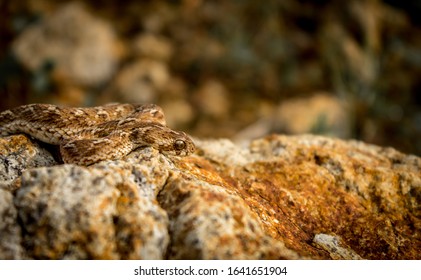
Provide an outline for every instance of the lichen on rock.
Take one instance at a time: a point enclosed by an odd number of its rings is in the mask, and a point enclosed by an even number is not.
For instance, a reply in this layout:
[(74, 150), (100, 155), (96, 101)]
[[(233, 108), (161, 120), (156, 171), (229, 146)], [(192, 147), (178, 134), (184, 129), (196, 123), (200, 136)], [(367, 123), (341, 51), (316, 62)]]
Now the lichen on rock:
[(17, 135), (0, 139), (1, 164), (0, 175), (3, 180), (0, 190), (0, 259), (292, 259), (419, 259), (421, 248), (420, 236), (421, 158), (403, 154), (391, 148), (383, 148), (359, 142), (310, 135), (292, 136), (274, 135), (252, 141), (246, 145), (240, 146), (226, 139), (212, 140), (194, 140), (198, 151), (193, 155), (181, 158), (164, 156), (151, 148), (137, 149), (121, 160), (101, 162), (87, 167), (60, 164), (50, 153), (50, 147), (42, 147), (25, 136)]
[(25, 244), (31, 251), (30, 256), (35, 258), (48, 259), (162, 259), (165, 253), (168, 240), (167, 226), (168, 220), (166, 214), (150, 196), (142, 195), (141, 187), (150, 187), (147, 183), (147, 178), (139, 183), (146, 173), (141, 170), (133, 175), (134, 164), (130, 167), (123, 165), (117, 166), (110, 163), (88, 168), (71, 165), (66, 165), (33, 169), (22, 173), (21, 188), (16, 192), (15, 203), (19, 212), (20, 223), (23, 227)]
[(27, 136), (21, 135), (13, 135), (5, 138), (0, 138), (0, 189), (2, 188), (11, 190), (17, 186), (14, 182), (16, 178), (17, 180), (24, 170), (36, 167), (45, 166), (51, 166), (57, 163), (52, 154), (35, 142), (30, 140)]

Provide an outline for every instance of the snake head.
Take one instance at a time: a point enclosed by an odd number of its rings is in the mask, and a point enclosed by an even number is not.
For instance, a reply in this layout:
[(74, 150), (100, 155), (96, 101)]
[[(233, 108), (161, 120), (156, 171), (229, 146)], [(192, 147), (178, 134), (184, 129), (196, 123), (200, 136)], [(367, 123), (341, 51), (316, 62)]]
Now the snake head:
[(183, 132), (176, 132), (182, 137), (175, 137), (172, 143), (172, 149), (165, 149), (165, 148), (161, 150), (164, 154), (168, 154), (178, 156), (186, 156), (193, 153), (195, 150), (195, 146), (193, 142), (188, 135)]
[(138, 146), (150, 146), (158, 150), (165, 155), (184, 156), (191, 154), (195, 151), (195, 146), (192, 140), (186, 133), (172, 130), (169, 128), (156, 123), (148, 124), (142, 127), (133, 130), (132, 137), (132, 141)]

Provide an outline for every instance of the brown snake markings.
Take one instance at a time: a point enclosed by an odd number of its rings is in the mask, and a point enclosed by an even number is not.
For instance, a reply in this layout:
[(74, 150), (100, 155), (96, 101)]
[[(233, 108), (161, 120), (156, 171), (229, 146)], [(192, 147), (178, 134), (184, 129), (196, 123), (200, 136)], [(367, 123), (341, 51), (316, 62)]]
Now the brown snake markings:
[(172, 130), (166, 126), (164, 114), (161, 108), (155, 105), (111, 104), (97, 107), (75, 108), (63, 107), (47, 104), (30, 104), (11, 109), (0, 113), (0, 136), (5, 136), (13, 134), (24, 133), (46, 143), (60, 146), (60, 152), (62, 159), (65, 163), (72, 163), (80, 165), (89, 165), (104, 160), (112, 160), (122, 158), (134, 149), (144, 146), (150, 146), (167, 155), (185, 156), (194, 152), (196, 146), (186, 133)]

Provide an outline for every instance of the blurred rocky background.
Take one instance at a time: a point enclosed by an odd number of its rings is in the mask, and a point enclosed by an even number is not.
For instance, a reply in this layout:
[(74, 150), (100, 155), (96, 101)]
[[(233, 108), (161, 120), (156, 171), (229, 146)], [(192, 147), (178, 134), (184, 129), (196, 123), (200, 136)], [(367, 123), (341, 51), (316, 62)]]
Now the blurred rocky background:
[(421, 155), (421, 40), (421, 1), (371, 0), (336, 1), (332, 0), (205, 1), (201, 0), (146, 1), (69, 1), (35, 0), (8, 1), (0, 0), (0, 110), (28, 103), (50, 103), (74, 106), (90, 106), (113, 102), (155, 103), (163, 107), (170, 127), (183, 130), (197, 137), (228, 137), (239, 142), (271, 133), (301, 134), (310, 133), (357, 139), (383, 146), (392, 146), (406, 153)]

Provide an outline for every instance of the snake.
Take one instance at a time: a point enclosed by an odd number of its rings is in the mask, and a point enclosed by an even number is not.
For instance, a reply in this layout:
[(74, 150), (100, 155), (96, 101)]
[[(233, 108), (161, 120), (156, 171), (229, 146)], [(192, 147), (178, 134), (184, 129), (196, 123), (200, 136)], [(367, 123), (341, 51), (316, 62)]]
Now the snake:
[(101, 161), (121, 159), (132, 151), (140, 147), (151, 147), (156, 149), (164, 155), (177, 156), (186, 156), (192, 154), (195, 150), (194, 142), (185, 132), (172, 130), (167, 126), (162, 108), (154, 104), (129, 104), (114, 103), (93, 107), (70, 107), (48, 104), (27, 104), (4, 111), (0, 113), (0, 137), (16, 134), (26, 134), (42, 142), (53, 145), (58, 145), (62, 161), (66, 163), (87, 166)]

